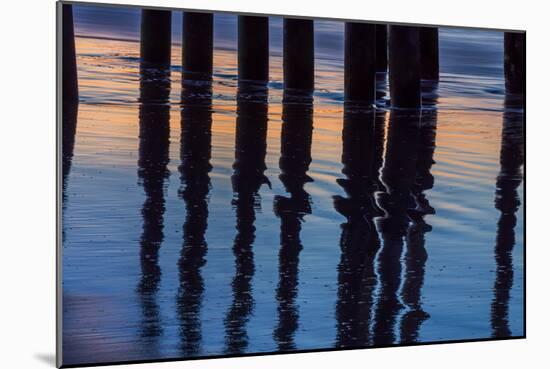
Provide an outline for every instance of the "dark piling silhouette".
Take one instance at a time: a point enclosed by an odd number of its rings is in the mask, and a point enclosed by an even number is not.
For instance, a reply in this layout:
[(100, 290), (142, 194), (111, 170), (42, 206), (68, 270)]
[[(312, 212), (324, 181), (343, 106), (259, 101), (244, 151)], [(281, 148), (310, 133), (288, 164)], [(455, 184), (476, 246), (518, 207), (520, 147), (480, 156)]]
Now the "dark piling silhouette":
[(170, 109), (169, 103), (170, 85), (170, 69), (163, 67), (154, 67), (142, 61), (140, 72), (139, 140), (138, 177), (145, 194), (145, 200), (142, 207), (143, 229), (140, 240), (140, 257), (141, 277), (137, 288), (137, 292), (142, 311), (142, 322), (140, 328), (140, 336), (148, 339), (148, 345), (158, 344), (156, 338), (162, 334), (162, 325), (157, 295), (161, 279), (161, 270), (159, 264), (159, 251), (164, 238), (165, 183), (169, 175), (167, 167), (169, 160), (169, 141), (170, 129), (169, 125)]
[(374, 24), (346, 22), (345, 27), (345, 60), (344, 77), (345, 83), (344, 87), (345, 101), (349, 103), (368, 104), (374, 103), (376, 99), (376, 27)]
[(268, 17), (250, 16), (238, 16), (238, 62), (239, 80), (244, 81), (258, 81), (267, 82), (269, 78), (269, 22)]
[(204, 284), (201, 270), (206, 262), (207, 246), (205, 235), (208, 224), (208, 199), (211, 185), (209, 173), (212, 168), (210, 163), (211, 153), (212, 95), (211, 84), (184, 84), (182, 93), (181, 132), (181, 147), (180, 152), (181, 164), (179, 168), (182, 185), (179, 192), (180, 197), (185, 201), (186, 214), (183, 227), (183, 243), (178, 263), (180, 284), (177, 297), (177, 312), (180, 322), (181, 354), (185, 357), (200, 355), (202, 344), (201, 317), (202, 302), (204, 291)]
[(398, 293), (402, 281), (401, 276), (401, 260), (406, 235), (410, 220), (408, 211), (415, 208), (415, 201), (412, 192), (415, 183), (418, 152), (418, 142), (420, 119), (420, 110), (392, 110), (390, 114), (386, 152), (380, 178), (385, 188), (385, 192), (378, 194), (377, 203), (384, 212), (383, 217), (377, 219), (377, 225), (383, 244), (377, 256), (377, 273), (379, 277), (379, 295), (375, 312), (375, 320), (373, 330), (373, 344), (378, 345), (394, 344), (396, 338), (394, 333), (397, 318), (404, 307), (399, 300)]
[(171, 22), (172, 16), (171, 11), (147, 9), (142, 9), (141, 14), (140, 50), (141, 62), (158, 64), (166, 66), (170, 66), (171, 52)]
[(183, 39), (182, 50), (183, 54), (182, 58), (183, 66), (183, 79), (198, 80), (204, 80), (208, 81), (212, 79), (213, 65), (213, 14), (207, 13), (184, 12), (183, 17)]
[(526, 74), (525, 66), (526, 54), (526, 34), (518, 32), (517, 33), (505, 32), (504, 35), (504, 68), (506, 89), (508, 93), (520, 94), (525, 92)]
[(376, 72), (386, 72), (388, 64), (388, 47), (387, 34), (388, 26), (384, 24), (380, 24), (375, 26), (376, 30)]
[(280, 351), (287, 351), (296, 349), (294, 337), (299, 325), (298, 307), (295, 302), (298, 291), (298, 276), (299, 254), (303, 247), (300, 237), (301, 227), (304, 216), (311, 213), (311, 201), (310, 196), (305, 190), (303, 185), (314, 180), (307, 175), (311, 159), (311, 152), (313, 121), (313, 100), (311, 95), (299, 96), (284, 95), (283, 102), (281, 145), (281, 155), (279, 163), (281, 171), (280, 179), (290, 196), (276, 196), (274, 200), (274, 212), (281, 220), (281, 246), (279, 254), (279, 280), (276, 292), (276, 297), (278, 304), (278, 322), (273, 335)]
[(419, 108), (421, 105), (421, 61), (420, 52), (419, 31), (418, 27), (390, 25), (388, 37), (389, 50), (388, 54), (389, 66), (390, 94), (392, 107), (401, 108)]
[(267, 99), (268, 93), (266, 85), (257, 85), (240, 82), (237, 94), (237, 117), (234, 171), (232, 178), (233, 191), (235, 195), (232, 204), (236, 211), (237, 231), (233, 246), (233, 253), (235, 257), (235, 275), (232, 281), (233, 300), (224, 320), (226, 345), (225, 352), (229, 354), (238, 354), (246, 352), (248, 344), (248, 336), (245, 327), (254, 308), (252, 281), (255, 272), (253, 246), (255, 238), (255, 227), (256, 211), (260, 209), (261, 200), (258, 193), (263, 184), (271, 185), (264, 173), (266, 169), (265, 159), (267, 145), (266, 141), (267, 131), (268, 110)]
[(521, 204), (517, 189), (523, 180), (523, 176), (521, 168), (524, 163), (524, 114), (522, 108), (523, 100), (507, 95), (506, 97), (501, 140), (500, 161), (500, 171), (497, 177), (495, 199), (495, 206), (501, 213), (497, 225), (496, 243), (494, 251), (496, 266), (496, 275), (493, 289), (494, 295), (491, 306), (491, 318), (492, 336), (496, 338), (507, 337), (512, 335), (509, 323), (509, 308), (510, 294), (514, 279), (514, 270), (512, 252), (515, 245), (515, 227), (517, 223), (516, 213)]
[(377, 189), (376, 165), (381, 162), (377, 158), (376, 141), (381, 138), (376, 136), (376, 112), (372, 110), (355, 111), (344, 108), (344, 126), (342, 134), (343, 146), (342, 162), (345, 179), (337, 179), (338, 184), (345, 190), (348, 197), (334, 196), (334, 208), (347, 219), (346, 223), (341, 225), (342, 231), (340, 241), (341, 257), (338, 269), (338, 297), (336, 305), (337, 334), (336, 347), (358, 347), (368, 345), (370, 339), (371, 311), (373, 304), (373, 296), (376, 286), (376, 276), (374, 268), (374, 260), (381, 243), (373, 219), (382, 214), (375, 202), (374, 193)]
[(284, 89), (297, 89), (309, 92), (313, 91), (314, 87), (314, 25), (312, 20), (300, 19), (284, 18), (283, 23), (283, 55)]
[(439, 32), (437, 27), (419, 27), (421, 63), (421, 75), (422, 79), (431, 80), (439, 80)]
[(61, 4), (62, 10), (62, 62), (61, 66), (62, 74), (62, 98), (63, 102), (78, 102), (78, 84), (75, 41), (72, 5), (68, 4)]

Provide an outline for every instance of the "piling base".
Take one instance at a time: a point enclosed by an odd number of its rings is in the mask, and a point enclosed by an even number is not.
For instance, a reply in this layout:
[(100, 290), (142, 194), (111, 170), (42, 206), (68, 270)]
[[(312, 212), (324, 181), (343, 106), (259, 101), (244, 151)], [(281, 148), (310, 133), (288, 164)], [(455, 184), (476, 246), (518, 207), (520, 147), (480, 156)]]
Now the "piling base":
[(408, 26), (389, 26), (389, 55), (390, 95), (392, 107), (403, 108), (420, 108), (421, 104), (421, 66), (419, 34), (418, 27)]
[(439, 44), (438, 29), (430, 27), (421, 27), (419, 31), (421, 53), (422, 79), (431, 80), (439, 80)]
[(375, 102), (376, 98), (376, 26), (371, 24), (350, 22), (345, 25), (345, 84), (344, 89), (346, 102), (355, 103), (363, 103), (370, 104)]
[(269, 75), (269, 25), (267, 17), (247, 16), (239, 16), (238, 21), (238, 60), (239, 80), (248, 81), (257, 81), (264, 82), (268, 81)]
[(506, 32), (504, 35), (504, 67), (506, 90), (510, 93), (525, 93), (525, 54), (526, 50), (525, 33), (516, 33)]
[(380, 25), (376, 25), (376, 72), (387, 72), (387, 62), (388, 64), (387, 57), (388, 57), (387, 52), (387, 30), (388, 26), (384, 24)]
[(211, 80), (213, 68), (213, 14), (207, 13), (201, 13), (185, 12), (183, 16), (183, 43), (182, 47), (183, 75), (183, 79), (207, 80)]
[(142, 62), (147, 63), (163, 65), (170, 65), (171, 51), (171, 11), (143, 9), (141, 15), (140, 53)]
[(65, 102), (78, 102), (78, 85), (76, 57), (73, 16), (72, 5), (68, 4), (62, 4), (62, 62), (61, 66), (62, 72), (62, 100)]
[(312, 20), (296, 19), (291, 19), (285, 18), (283, 22), (284, 31), (283, 40), (283, 51), (284, 89), (296, 89), (312, 91), (314, 87), (314, 32)]

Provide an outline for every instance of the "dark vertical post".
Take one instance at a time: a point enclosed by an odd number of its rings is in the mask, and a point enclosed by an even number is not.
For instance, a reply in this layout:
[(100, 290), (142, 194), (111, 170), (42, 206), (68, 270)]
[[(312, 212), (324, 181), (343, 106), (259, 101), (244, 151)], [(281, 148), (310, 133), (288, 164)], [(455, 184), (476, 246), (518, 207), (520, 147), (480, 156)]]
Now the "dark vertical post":
[(289, 19), (285, 18), (283, 22), (284, 31), (283, 34), (283, 49), (284, 89), (296, 89), (312, 91), (314, 87), (314, 29), (312, 20), (298, 19)]
[(269, 75), (269, 30), (268, 17), (248, 16), (238, 16), (238, 60), (239, 80), (245, 80), (260, 81), (264, 82), (268, 81)]
[(141, 12), (140, 54), (142, 62), (156, 64), (169, 65), (171, 56), (171, 11), (144, 9)]
[(526, 46), (525, 33), (518, 33), (506, 32), (504, 35), (504, 69), (507, 93), (524, 93), (525, 85), (525, 60)]
[(433, 80), (439, 80), (439, 42), (438, 27), (420, 27), (419, 32), (421, 53), (421, 73), (422, 79)]
[(380, 25), (376, 25), (376, 72), (387, 72), (387, 61), (388, 63), (387, 56), (388, 58), (387, 51), (387, 30), (388, 26), (384, 24)]
[(184, 79), (210, 80), (212, 78), (213, 64), (213, 14), (207, 13), (201, 13), (185, 12), (183, 16), (183, 54), (182, 58)]
[(419, 108), (421, 105), (421, 83), (419, 32), (418, 27), (406, 26), (392, 26), (389, 26), (389, 62), (390, 84), (390, 95), (392, 107), (405, 108)]
[(350, 22), (345, 24), (345, 102), (364, 103), (370, 104), (374, 102), (376, 98), (376, 26), (372, 24), (360, 23), (352, 23)]
[(68, 4), (62, 4), (62, 100), (65, 102), (74, 102), (78, 101), (78, 81), (77, 74), (76, 55), (74, 33), (74, 27), (72, 5)]

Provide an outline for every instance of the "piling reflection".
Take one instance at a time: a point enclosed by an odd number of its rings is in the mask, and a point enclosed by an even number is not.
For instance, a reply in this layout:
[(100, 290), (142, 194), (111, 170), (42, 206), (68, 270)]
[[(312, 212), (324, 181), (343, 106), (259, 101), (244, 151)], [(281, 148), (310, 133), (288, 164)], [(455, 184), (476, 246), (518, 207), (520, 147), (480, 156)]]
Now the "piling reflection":
[(236, 213), (236, 226), (237, 234), (234, 241), (233, 252), (235, 259), (235, 273), (232, 283), (233, 299), (224, 321), (226, 338), (225, 352), (231, 354), (245, 353), (248, 345), (248, 337), (245, 326), (249, 319), (254, 307), (254, 301), (252, 293), (252, 279), (255, 273), (253, 246), (255, 238), (255, 226), (256, 210), (260, 209), (260, 200), (258, 192), (263, 184), (271, 185), (264, 173), (266, 169), (265, 161), (268, 112), (266, 85), (240, 82), (237, 94), (236, 140), (234, 170), (232, 181), (234, 196), (232, 203)]
[(294, 336), (298, 326), (298, 308), (295, 301), (297, 295), (299, 254), (303, 246), (300, 237), (301, 226), (304, 216), (311, 213), (311, 202), (310, 195), (303, 189), (306, 183), (313, 181), (307, 174), (311, 160), (311, 152), (313, 121), (313, 100), (311, 94), (297, 95), (290, 95), (286, 90), (283, 100), (281, 143), (281, 155), (279, 163), (281, 173), (280, 178), (289, 196), (276, 196), (274, 202), (275, 215), (281, 219), (281, 230), (280, 234), (281, 246), (279, 254), (279, 281), (276, 293), (278, 304), (278, 323), (273, 335), (279, 350), (286, 351), (295, 349)]
[(377, 219), (377, 227), (380, 233), (382, 241), (382, 246), (377, 256), (377, 274), (379, 279), (377, 303), (375, 310), (375, 321), (373, 325), (373, 344), (378, 345), (385, 345), (394, 343), (396, 339), (394, 328), (398, 317), (404, 307), (398, 295), (401, 282), (401, 258), (409, 222), (408, 211), (416, 206), (412, 191), (414, 185), (418, 152), (418, 141), (420, 121), (420, 110), (392, 110), (390, 114), (384, 163), (380, 178), (384, 186), (385, 190), (378, 195), (377, 202), (384, 212), (383, 216)]
[(78, 102), (64, 101), (62, 103), (62, 159), (62, 174), (61, 183), (62, 197), (61, 212), (62, 220), (61, 239), (65, 241), (65, 211), (67, 206), (68, 188), (68, 180), (71, 168), (73, 158), (76, 132), (78, 113)]
[(384, 155), (386, 134), (387, 119), (388, 113), (384, 110), (376, 109), (375, 115), (374, 136), (375, 137), (374, 144), (374, 149), (372, 171), (372, 177), (376, 184), (376, 193), (384, 190), (384, 186), (380, 178), (380, 171), (383, 164), (384, 159)]
[(161, 270), (159, 266), (159, 250), (164, 238), (163, 227), (163, 218), (165, 210), (165, 181), (169, 174), (167, 167), (169, 159), (169, 116), (170, 108), (168, 102), (170, 90), (170, 69), (156, 67), (151, 65), (141, 65), (140, 70), (139, 141), (138, 177), (145, 194), (145, 200), (142, 206), (141, 212), (143, 220), (142, 232), (140, 240), (140, 257), (141, 277), (137, 288), (142, 312), (142, 320), (140, 331), (141, 337), (156, 337), (162, 334), (162, 325), (156, 296), (161, 278)]
[(62, 104), (62, 179), (62, 202), (64, 206), (66, 202), (68, 178), (70, 171), (73, 157), (75, 141), (78, 113), (78, 102), (70, 102), (64, 101)]
[(493, 337), (508, 337), (512, 335), (509, 324), (509, 311), (510, 293), (513, 285), (514, 271), (512, 252), (515, 245), (515, 228), (517, 220), (516, 213), (520, 206), (520, 200), (517, 190), (522, 180), (522, 174), (521, 167), (524, 161), (524, 140), (523, 131), (524, 127), (523, 96), (506, 95), (501, 141), (500, 160), (500, 170), (496, 183), (495, 206), (501, 213), (497, 225), (497, 230), (495, 250), (496, 274), (493, 290), (494, 294), (491, 306), (491, 324)]
[(210, 159), (211, 155), (212, 92), (210, 83), (195, 83), (186, 80), (182, 88), (181, 135), (180, 164), (181, 187), (178, 195), (185, 201), (186, 215), (183, 227), (183, 243), (178, 263), (179, 269), (179, 287), (177, 297), (177, 312), (180, 322), (181, 356), (197, 356), (201, 351), (202, 334), (201, 329), (201, 309), (204, 290), (204, 285), (201, 270), (206, 262), (207, 245), (205, 235), (208, 224), (208, 198), (211, 186), (209, 173), (211, 169)]
[(377, 126), (377, 112), (373, 109), (351, 109), (346, 107), (344, 113), (344, 125), (342, 134), (343, 146), (342, 162), (345, 179), (336, 180), (347, 194), (347, 198), (340, 196), (334, 196), (334, 208), (347, 219), (346, 223), (342, 224), (342, 232), (340, 241), (341, 255), (338, 271), (338, 296), (336, 308), (337, 332), (336, 347), (367, 346), (370, 338), (369, 329), (371, 323), (371, 311), (373, 304), (373, 293), (376, 286), (376, 276), (374, 268), (374, 258), (380, 246), (380, 242), (373, 218), (382, 214), (376, 203), (373, 195), (377, 188), (377, 172), (381, 163), (379, 147), (383, 137)]

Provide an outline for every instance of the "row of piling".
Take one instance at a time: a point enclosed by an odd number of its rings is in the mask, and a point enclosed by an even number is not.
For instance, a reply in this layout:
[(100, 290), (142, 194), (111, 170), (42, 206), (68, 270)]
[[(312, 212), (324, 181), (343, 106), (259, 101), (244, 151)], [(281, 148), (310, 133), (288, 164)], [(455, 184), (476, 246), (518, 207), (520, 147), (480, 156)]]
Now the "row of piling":
[[(422, 106), (421, 89), (421, 80), (439, 80), (439, 32), (437, 27), (374, 24), (354, 22), (345, 22), (344, 93), (346, 103), (373, 104), (376, 100), (376, 73), (389, 71), (389, 85), (391, 106), (398, 108), (418, 108)], [(283, 24), (283, 76), (285, 89), (309, 92), (314, 91), (314, 20), (284, 17)], [(183, 52), (182, 59), (184, 79), (207, 80), (212, 79), (213, 63), (213, 13), (183, 12)], [(238, 16), (238, 66), (239, 80), (267, 82), (269, 78), (269, 18), (262, 16), (244, 16)], [(143, 9), (141, 15), (140, 55), (143, 62), (169, 66), (171, 62), (171, 45), (172, 11)], [(525, 86), (525, 33), (506, 33), (504, 37), (504, 68), (507, 93), (523, 93)], [(71, 5), (63, 4), (63, 46), (63, 100), (78, 100), (78, 93), (72, 9)]]

